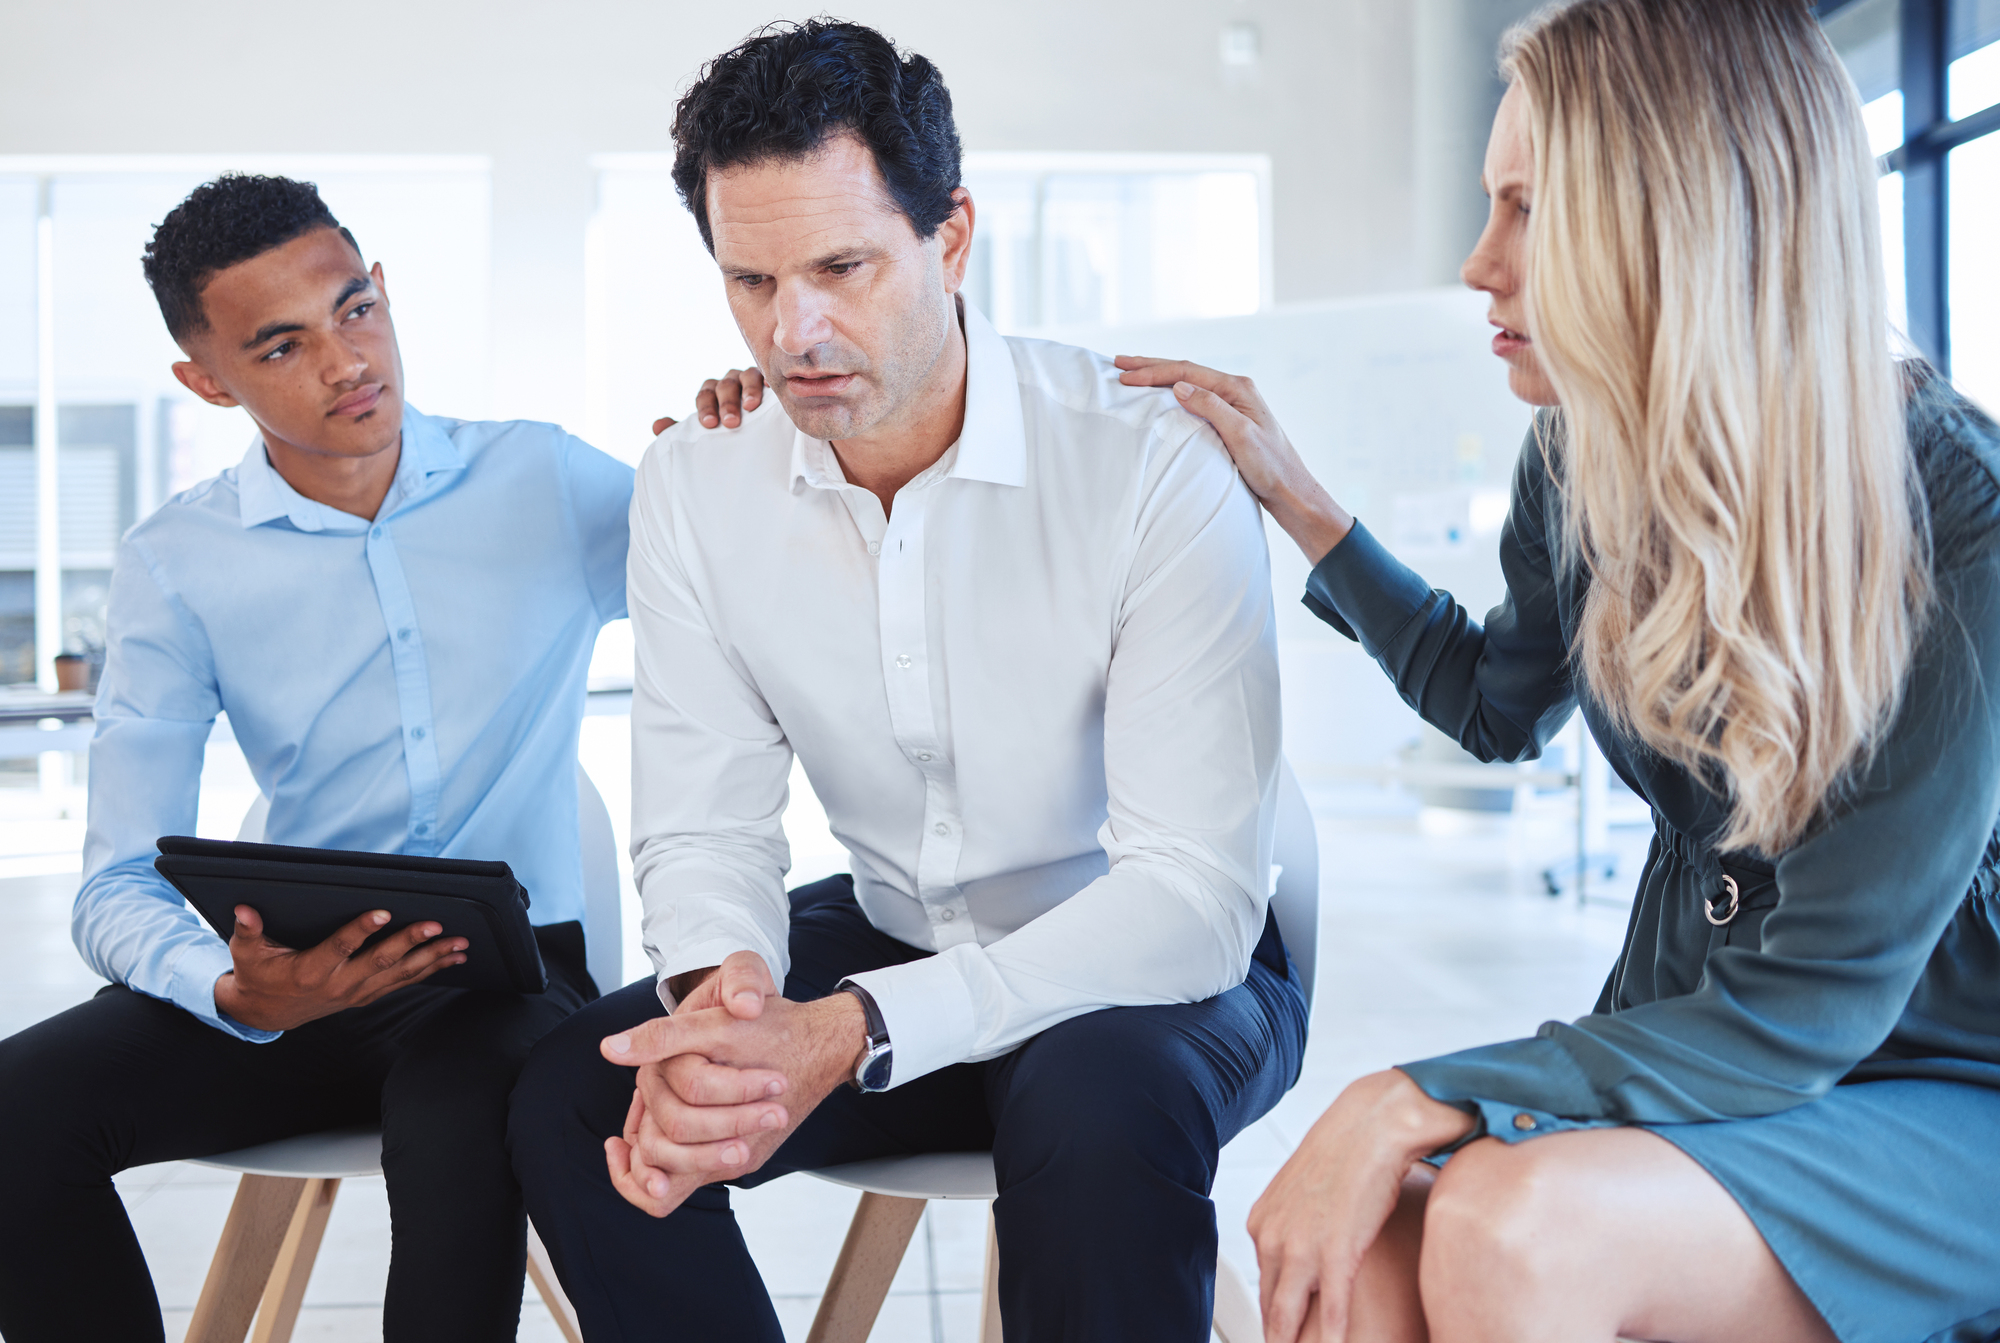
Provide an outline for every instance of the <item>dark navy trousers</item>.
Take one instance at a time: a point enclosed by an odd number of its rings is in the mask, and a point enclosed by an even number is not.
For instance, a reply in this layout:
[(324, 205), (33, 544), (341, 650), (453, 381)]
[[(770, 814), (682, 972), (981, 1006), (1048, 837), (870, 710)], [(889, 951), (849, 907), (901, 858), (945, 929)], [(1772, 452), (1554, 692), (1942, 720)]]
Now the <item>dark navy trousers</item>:
[[(1207, 1343), (1218, 1232), (1209, 1195), (1220, 1146), (1270, 1108), (1298, 1077), (1305, 1038), (1306, 1004), (1273, 922), (1269, 923), (1245, 984), (1202, 1003), (1104, 1009), (1056, 1025), (1000, 1059), (949, 1067), (874, 1096), (837, 1087), (759, 1172), (735, 1182), (746, 1188), (789, 1172), (884, 1156), (991, 1149), (997, 1175), (1001, 1310), (1008, 1343)], [(663, 1220), (626, 1204), (608, 1179), (602, 1141), (621, 1130), (633, 1089), (633, 1070), (604, 1062), (598, 1042), (662, 1013), (651, 979), (628, 986), (569, 1018), (537, 1046), (513, 1095), (510, 1135), (514, 1164), (531, 1213), (591, 1343), (690, 1340), (713, 1343), (782, 1343), (780, 1325), (733, 1217), (724, 1185), (706, 1186)], [(807, 1001), (830, 993), (841, 977), (927, 955), (874, 929), (853, 899), (851, 878), (841, 876), (793, 891), (787, 998)]]

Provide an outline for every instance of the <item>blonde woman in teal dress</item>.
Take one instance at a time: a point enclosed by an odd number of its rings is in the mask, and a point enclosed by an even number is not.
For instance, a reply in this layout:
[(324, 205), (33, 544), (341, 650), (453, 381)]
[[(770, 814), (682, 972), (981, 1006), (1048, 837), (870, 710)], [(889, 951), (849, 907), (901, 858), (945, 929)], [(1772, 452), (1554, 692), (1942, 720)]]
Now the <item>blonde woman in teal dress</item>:
[(1853, 86), (1800, 0), (1577, 0), (1511, 33), (1501, 55), (1509, 83), (1485, 163), (1491, 218), (1463, 278), (1486, 294), (1514, 392), (1542, 409), (1520, 459), (1500, 552), (1509, 594), (1482, 623), (1397, 561), (1311, 477), (1249, 381), (1166, 360), (1121, 359), (1127, 381), (1167, 386), (1218, 428), (1245, 478), (1314, 564), (1305, 603), (1376, 659), (1414, 709), (1484, 760), (1527, 760), (1579, 709), (1621, 777), (1651, 803), (1657, 827), (1621, 955), (1593, 1012), (1573, 1022), (1360, 1079), (1326, 1111), (1252, 1212), (1268, 1343), (1393, 1340), (1915, 1343), (2000, 1337), (2000, 440), (1993, 423), (1918, 360), (1892, 358), (1872, 163)]

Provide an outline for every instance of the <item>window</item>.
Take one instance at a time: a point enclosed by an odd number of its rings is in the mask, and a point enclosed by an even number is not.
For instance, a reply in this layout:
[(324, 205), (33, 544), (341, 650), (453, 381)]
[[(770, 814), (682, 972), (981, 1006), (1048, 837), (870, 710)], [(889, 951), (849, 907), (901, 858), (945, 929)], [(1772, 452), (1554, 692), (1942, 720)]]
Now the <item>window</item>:
[(978, 226), (966, 286), (969, 297), (1006, 333), (1054, 325), (1112, 326), (1143, 321), (1227, 316), (1254, 312), (1268, 303), (1270, 246), (1262, 222), (1268, 219), (1269, 163), (1263, 155), (1209, 156), (991, 153), (966, 155), (964, 179), (978, 207)]
[[(489, 194), (487, 161), (469, 157), (295, 158), (250, 161), (195, 157), (0, 157), (0, 684), (50, 680), (54, 653), (101, 650), (109, 571), (121, 533), (166, 497), (240, 460), (254, 430), (244, 412), (207, 407), (179, 385), (169, 367), (179, 357), (141, 275), (139, 258), (154, 225), (197, 184), (231, 168), (282, 173), (318, 182), (325, 199), (390, 279), (412, 402), (462, 417), (482, 414), (491, 389), (487, 355)], [(42, 497), (35, 406), (46, 399), (54, 412), (55, 490)], [(40, 545), (44, 525), (53, 525), (56, 549), (53, 566), (44, 565)]]
[(2000, 216), (2000, 82), (2000, 0), (1829, 0), (1818, 7), (1822, 21), (1862, 95), (1872, 146), (1885, 159), (1880, 198), (1892, 313), (1917, 347), (1950, 375), (1962, 391), (1990, 407), (2000, 407), (2000, 266), (1991, 254), (1992, 221)]
[[(978, 217), (965, 294), (1006, 333), (1059, 324), (1103, 326), (1166, 318), (1222, 316), (1257, 311), (1270, 295), (1269, 164), (1263, 155), (971, 154), (964, 156), (964, 181), (974, 197)], [(686, 414), (699, 382), (748, 359), (712, 261), (670, 181), (671, 157), (657, 154), (611, 154), (594, 157), (599, 200), (586, 237), (586, 439), (614, 454), (636, 462), (655, 417)]]

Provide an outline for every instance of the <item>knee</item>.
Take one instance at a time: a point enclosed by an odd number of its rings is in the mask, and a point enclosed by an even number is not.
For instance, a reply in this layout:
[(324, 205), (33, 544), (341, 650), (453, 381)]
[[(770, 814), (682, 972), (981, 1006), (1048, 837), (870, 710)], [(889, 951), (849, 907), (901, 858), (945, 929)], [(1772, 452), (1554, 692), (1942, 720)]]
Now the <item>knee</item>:
[(1429, 1194), (1424, 1218), (1420, 1275), (1427, 1297), (1441, 1290), (1461, 1294), (1504, 1287), (1508, 1295), (1530, 1294), (1553, 1270), (1572, 1275), (1579, 1261), (1573, 1243), (1580, 1225), (1570, 1174), (1560, 1160), (1559, 1144), (1539, 1139), (1511, 1145), (1495, 1140), (1476, 1141), (1452, 1156)]
[(524, 1153), (586, 1138), (593, 1148), (619, 1129), (632, 1089), (632, 1070), (610, 1064), (599, 1054), (599, 1041), (609, 1032), (593, 1006), (567, 1018), (533, 1047), (515, 1082), (508, 1104), (508, 1141), (518, 1165)]
[(1121, 1179), (1139, 1171), (1207, 1192), (1219, 1146), (1211, 1107), (1201, 1090), (1199, 1062), (1188, 1057), (1189, 1043), (1152, 1020), (1146, 1009), (1106, 1009), (1060, 1024), (1031, 1042), (1010, 1081), (996, 1134), (995, 1151), (1003, 1178), (1051, 1165), (1064, 1166), (1075, 1180)]

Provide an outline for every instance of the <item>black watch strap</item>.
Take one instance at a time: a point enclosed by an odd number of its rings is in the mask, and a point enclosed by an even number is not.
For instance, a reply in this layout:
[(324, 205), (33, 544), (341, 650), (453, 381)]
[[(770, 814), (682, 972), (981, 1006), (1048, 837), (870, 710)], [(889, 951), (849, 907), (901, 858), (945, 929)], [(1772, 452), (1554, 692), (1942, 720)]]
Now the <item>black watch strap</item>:
[(859, 1001), (863, 1009), (868, 1042), (871, 1047), (879, 1047), (888, 1043), (888, 1039), (885, 1021), (876, 1001), (867, 989), (850, 979), (843, 979), (834, 991), (851, 993)]

